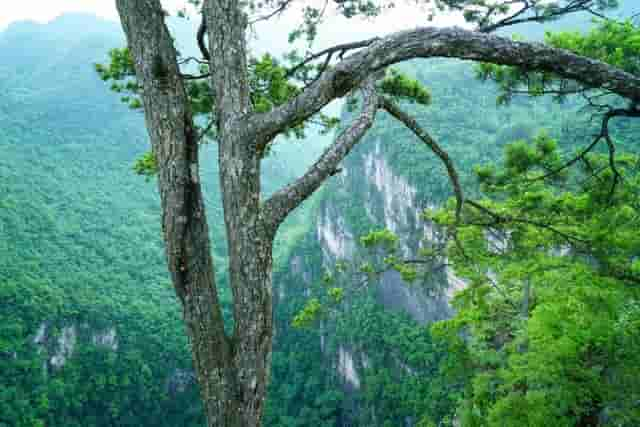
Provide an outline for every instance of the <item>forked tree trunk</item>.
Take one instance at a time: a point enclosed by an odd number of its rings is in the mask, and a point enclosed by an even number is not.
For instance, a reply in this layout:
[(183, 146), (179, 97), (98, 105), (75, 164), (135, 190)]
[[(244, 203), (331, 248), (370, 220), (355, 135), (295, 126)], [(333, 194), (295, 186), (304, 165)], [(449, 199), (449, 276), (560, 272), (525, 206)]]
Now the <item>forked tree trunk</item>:
[[(118, 0), (117, 5), (135, 65), (137, 78), (142, 85), (146, 124), (159, 169), (158, 183), (161, 199), (163, 232), (169, 269), (176, 292), (183, 306), (186, 329), (192, 345), (193, 359), (207, 421), (209, 427), (259, 427), (269, 374), (272, 339), (271, 290), (272, 248), (273, 232), (265, 227), (259, 213), (260, 159), (253, 143), (220, 128), (219, 146), (220, 184), (222, 190), (229, 249), (229, 278), (234, 299), (234, 329), (232, 334), (226, 335), (216, 289), (207, 222), (200, 182), (197, 137), (183, 81), (180, 76), (174, 47), (158, 0)], [(248, 103), (222, 96), (218, 100), (239, 105)]]

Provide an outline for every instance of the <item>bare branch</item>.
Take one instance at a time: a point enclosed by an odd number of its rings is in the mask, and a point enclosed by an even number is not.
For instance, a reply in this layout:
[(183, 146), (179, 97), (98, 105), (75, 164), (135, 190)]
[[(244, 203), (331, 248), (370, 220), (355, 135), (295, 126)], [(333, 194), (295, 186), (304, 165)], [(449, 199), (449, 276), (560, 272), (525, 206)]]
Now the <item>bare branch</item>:
[(362, 87), (363, 108), (360, 114), (346, 129), (341, 132), (333, 143), (307, 171), (303, 176), (274, 194), (264, 203), (262, 209), (264, 218), (269, 228), (275, 231), (287, 215), (318, 189), (325, 180), (336, 173), (340, 163), (373, 124), (379, 104), (379, 98), (375, 91), (375, 77), (370, 77)]
[(301, 68), (307, 65), (311, 62), (326, 55), (328, 59), (326, 59), (325, 69), (332, 56), (337, 53), (341, 58), (347, 51), (366, 47), (380, 39), (376, 37), (371, 39), (356, 42), (337, 45), (323, 50), (317, 53), (310, 55), (301, 62), (297, 64), (289, 70), (287, 70), (286, 77), (291, 77)]
[(284, 0), (276, 9), (269, 13), (265, 15), (260, 16), (250, 20), (248, 25), (253, 25), (258, 22), (268, 20), (279, 14), (283, 13), (294, 0)]
[(211, 57), (210, 53), (206, 45), (205, 38), (207, 31), (207, 21), (204, 10), (203, 8), (202, 13), (202, 18), (197, 34), (197, 41), (199, 49), (204, 59), (208, 62), (210, 61)]
[(215, 117), (210, 120), (208, 124), (200, 133), (197, 138), (196, 143), (200, 143), (213, 128), (217, 121)]
[[(603, 19), (607, 19), (607, 17), (593, 9), (594, 0), (574, 0), (568, 3), (563, 7), (554, 10), (550, 13), (540, 13), (535, 4), (527, 0), (523, 0), (516, 3), (522, 3), (522, 7), (512, 15), (508, 16), (493, 24), (488, 24), (488, 20), (498, 7), (490, 8), (485, 18), (478, 31), (487, 33), (496, 31), (497, 29), (520, 24), (533, 22), (542, 23), (570, 14), (580, 12), (586, 12)], [(523, 16), (529, 12), (534, 12), (529, 16)]]
[(396, 104), (385, 96), (381, 101), (382, 108), (402, 123), (408, 128), (438, 156), (445, 166), (450, 180), (453, 187), (457, 203), (456, 208), (456, 220), (459, 222), (464, 201), (464, 197), (460, 183), (458, 174), (447, 152), (440, 147), (437, 143), (420, 125), (415, 119), (405, 112)]
[(614, 181), (611, 193), (613, 193), (618, 182), (622, 178), (615, 165), (615, 146), (609, 134), (609, 124), (611, 119), (615, 117), (640, 117), (640, 110), (634, 109), (612, 109), (606, 112), (602, 120), (601, 128), (600, 132), (588, 146), (575, 156), (561, 166), (541, 176), (529, 179), (532, 182), (548, 179), (553, 177), (572, 166), (580, 160), (584, 160), (587, 154), (589, 153), (604, 139), (607, 144), (610, 154), (609, 159), (610, 163), (610, 167), (614, 174)]
[(177, 62), (180, 65), (186, 64), (190, 62), (195, 62), (198, 64), (204, 65), (208, 65), (208, 61), (205, 61), (195, 57), (189, 56), (191, 57), (186, 57)]
[(493, 219), (493, 223), (487, 224), (469, 224), (472, 225), (477, 225), (487, 227), (501, 224), (518, 223), (530, 225), (538, 228), (545, 229), (561, 237), (567, 241), (567, 243), (574, 243), (588, 244), (589, 241), (577, 236), (566, 233), (560, 230), (551, 224), (530, 219), (505, 215), (497, 213), (477, 202), (469, 199), (464, 202), (487, 215)]
[(181, 74), (181, 77), (186, 80), (201, 80), (206, 79), (211, 77), (211, 73), (207, 73), (198, 75), (185, 74)]

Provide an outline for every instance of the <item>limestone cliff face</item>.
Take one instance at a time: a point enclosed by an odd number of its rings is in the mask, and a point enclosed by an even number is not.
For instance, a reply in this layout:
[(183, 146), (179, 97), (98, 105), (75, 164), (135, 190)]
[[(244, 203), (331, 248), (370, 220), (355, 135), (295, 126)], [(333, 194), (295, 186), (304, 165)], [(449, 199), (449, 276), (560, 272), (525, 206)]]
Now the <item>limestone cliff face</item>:
[[(81, 323), (68, 322), (61, 326), (48, 321), (43, 321), (39, 325), (37, 330), (31, 339), (31, 344), (35, 346), (38, 353), (42, 359), (42, 372), (48, 377), (55, 377), (58, 372), (69, 364), (73, 364), (75, 358), (87, 347), (112, 353), (118, 356), (120, 345), (120, 338), (116, 327), (97, 328), (85, 322)], [(196, 384), (195, 376), (191, 370), (176, 368), (166, 373), (165, 388), (168, 395), (172, 397), (190, 391)]]
[[(436, 201), (419, 198), (417, 189), (390, 164), (381, 148), (383, 142), (380, 138), (365, 141), (361, 150), (357, 151), (346, 163), (341, 174), (322, 204), (316, 222), (316, 233), (322, 249), (323, 263), (329, 269), (338, 260), (351, 258), (357, 253), (359, 235), (365, 230), (387, 228), (400, 236), (400, 251), (405, 258), (414, 256), (425, 240), (438, 240), (439, 234), (432, 223), (423, 219), (422, 214), (425, 209), (434, 207)], [(405, 284), (397, 272), (387, 272), (378, 285), (379, 301), (390, 309), (406, 311), (416, 322), (423, 324), (451, 317), (453, 313), (449, 303), (455, 291), (463, 287), (464, 283), (448, 269), (435, 273), (426, 286)], [(355, 209), (363, 210), (366, 215), (367, 229), (356, 223), (364, 221), (362, 217), (349, 218), (346, 213)], [(336, 201), (335, 193), (344, 196)]]
[[(399, 252), (406, 257), (414, 257), (425, 241), (440, 239), (440, 232), (421, 215), (425, 209), (437, 206), (447, 196), (437, 195), (426, 197), (406, 176), (385, 151), (386, 139), (374, 134), (359, 145), (343, 164), (341, 173), (335, 176), (321, 195), (321, 200), (312, 221), (315, 225), (312, 237), (315, 256), (309, 257), (309, 250), (294, 252), (287, 264), (288, 272), (302, 295), (310, 296), (322, 277), (324, 270), (332, 271), (337, 261), (357, 258), (360, 250), (359, 238), (368, 231), (387, 228), (400, 237)], [(320, 327), (320, 349), (326, 364), (331, 367), (347, 398), (343, 403), (343, 413), (337, 426), (356, 426), (359, 411), (358, 394), (365, 391), (367, 371), (380, 369), (373, 360), (379, 351), (388, 353), (385, 368), (404, 376), (419, 375), (395, 349), (371, 349), (362, 344), (336, 338), (335, 326), (330, 318), (322, 321)], [(404, 284), (397, 272), (387, 272), (376, 285), (376, 300), (390, 310), (406, 313), (418, 324), (423, 325), (453, 316), (453, 311), (450, 302), (456, 291), (466, 285), (448, 269), (439, 269), (425, 283)], [(280, 284), (275, 280), (280, 301), (293, 296), (294, 289)], [(409, 427), (416, 423), (410, 415), (402, 422)]]
[(118, 347), (118, 336), (115, 327), (111, 327), (101, 330), (93, 329), (89, 324), (85, 323), (79, 324), (71, 323), (60, 328), (56, 328), (51, 322), (41, 322), (34, 337), (32, 339), (32, 343), (37, 347), (38, 351), (44, 358), (44, 371), (49, 374), (53, 374), (58, 370), (64, 367), (67, 362), (72, 358), (77, 351), (79, 345), (90, 345), (103, 348), (117, 353)]

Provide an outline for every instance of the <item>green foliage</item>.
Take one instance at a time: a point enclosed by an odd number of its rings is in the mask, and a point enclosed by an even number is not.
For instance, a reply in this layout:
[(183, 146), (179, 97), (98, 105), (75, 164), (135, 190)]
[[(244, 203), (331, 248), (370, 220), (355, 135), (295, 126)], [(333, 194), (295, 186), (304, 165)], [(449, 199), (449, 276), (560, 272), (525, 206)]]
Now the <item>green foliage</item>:
[(381, 247), (389, 251), (396, 249), (399, 239), (397, 235), (387, 229), (381, 229), (383, 230), (373, 231), (365, 235), (360, 238), (361, 244), (366, 248)]
[(612, 20), (603, 20), (594, 28), (585, 34), (580, 32), (567, 32), (547, 33), (545, 42), (552, 46), (569, 50), (584, 56), (595, 58), (635, 75), (640, 75), (640, 64), (635, 60), (640, 54), (640, 28), (631, 21), (620, 22)]
[(336, 343), (349, 343), (352, 354), (360, 357), (361, 395), (355, 404), (360, 407), (358, 425), (400, 426), (407, 417), (423, 421), (429, 419), (445, 422), (453, 418), (454, 404), (461, 391), (443, 373), (440, 366), (459, 363), (446, 352), (446, 347), (433, 340), (428, 327), (418, 325), (406, 315), (390, 311), (375, 302), (375, 291), (349, 306), (349, 311), (341, 314), (336, 320)]
[[(401, 96), (427, 101), (428, 92), (419, 84), (429, 83), (434, 96), (430, 106), (405, 106), (442, 142), (460, 169), (498, 158), (506, 142), (531, 137), (539, 125), (549, 128), (549, 136), (510, 149), (506, 167), (482, 167), (483, 185), (477, 185), (467, 172), (463, 177), (468, 194), (480, 194), (480, 187), (494, 196), (488, 206), (504, 214), (531, 214), (546, 221), (554, 211), (563, 222), (553, 225), (593, 242), (594, 258), (574, 256), (561, 265), (544, 250), (564, 246), (564, 240), (547, 232), (519, 226), (513, 257), (502, 262), (486, 250), (485, 234), (471, 226), (460, 231), (466, 247), (486, 265), (496, 263), (501, 292), (452, 253), (471, 285), (458, 299), (459, 316), (430, 330), (407, 317), (380, 307), (374, 286), (362, 299), (353, 295), (349, 273), (374, 277), (382, 269), (399, 271), (403, 279), (416, 282), (423, 274), (399, 257), (395, 235), (388, 230), (371, 232), (360, 249), (374, 257), (369, 264), (338, 265), (334, 274), (323, 284), (322, 254), (311, 219), (325, 210), (344, 219), (348, 231), (357, 236), (380, 228), (386, 215), (380, 189), (363, 173), (330, 182), (322, 196), (324, 209), (318, 210), (318, 199), (300, 209), (300, 216), (289, 220), (277, 238), (274, 282), (278, 326), (265, 426), (334, 426), (338, 420), (352, 420), (355, 425), (402, 425), (409, 416), (422, 425), (451, 425), (458, 404), (462, 422), (531, 425), (583, 415), (591, 403), (611, 402), (605, 412), (621, 425), (633, 425), (638, 412), (629, 409), (637, 399), (639, 311), (637, 293), (610, 275), (640, 272), (639, 260), (627, 259), (637, 248), (637, 190), (633, 157), (618, 157), (626, 179), (609, 208), (610, 175), (602, 158), (591, 157), (590, 164), (604, 172), (580, 193), (574, 191), (581, 177), (573, 174), (557, 181), (573, 191), (560, 191), (549, 183), (506, 182), (517, 171), (532, 179), (580, 144), (576, 102), (559, 106), (542, 99), (529, 103), (513, 101), (509, 108), (493, 109), (497, 88), (472, 81), (470, 68), (454, 61), (404, 63), (391, 78)], [(130, 163), (143, 154), (134, 168), (145, 176), (154, 170), (153, 155), (146, 153), (141, 117), (120, 110), (83, 69), (121, 39), (87, 43), (81, 38), (79, 44), (51, 43), (41, 50), (17, 43), (21, 50), (43, 52), (43, 62), (53, 63), (51, 52), (70, 61), (69, 69), (0, 68), (0, 88), (6, 101), (0, 108), (2, 157), (0, 161), (0, 227), (5, 233), (0, 244), (0, 300), (8, 306), (0, 314), (0, 425), (158, 425), (194, 426), (203, 424), (195, 387), (176, 397), (167, 396), (167, 373), (191, 367), (177, 303), (167, 283), (157, 218), (157, 194), (130, 173)], [(383, 158), (396, 179), (404, 179), (416, 189), (416, 209), (444, 202), (451, 192), (438, 160), (391, 119), (383, 118), (345, 162), (350, 171)], [(252, 60), (252, 99), (266, 111), (296, 94), (296, 82), (284, 79), (282, 66), (271, 57)], [(63, 369), (44, 377), (45, 356), (30, 343), (42, 321), (50, 321), (54, 338), (72, 323), (81, 330), (78, 349)], [(216, 261), (225, 306), (230, 298), (224, 285), (225, 258), (221, 210), (216, 190), (216, 146), (203, 146), (203, 179), (211, 197), (207, 199)], [(300, 173), (315, 153), (278, 143), (265, 163), (265, 195)], [(140, 105), (129, 56), (123, 49), (110, 56), (111, 65), (96, 68), (134, 108)], [(187, 90), (200, 123), (210, 120), (215, 97), (206, 79), (187, 82)], [(332, 362), (340, 349), (351, 351), (362, 384), (359, 393), (348, 393)], [(115, 354), (92, 345), (92, 332), (112, 325), (118, 332), (120, 350)], [(527, 325), (518, 316), (524, 277), (531, 277), (532, 301)], [(347, 15), (378, 13), (363, 2), (341, 2)], [(637, 131), (627, 123), (618, 123), (616, 144), (634, 140)], [(316, 302), (301, 321), (319, 328), (289, 328), (310, 298)], [(66, 46), (93, 45), (97, 52), (58, 51)], [(294, 274), (293, 255), (300, 256), (303, 273)], [(420, 255), (431, 258), (435, 250), (426, 246)], [(34, 79), (26, 81), (18, 69), (27, 69)], [(336, 118), (319, 116), (335, 127)], [(452, 215), (435, 215), (445, 224)], [(320, 16), (309, 13), (309, 24)]]
[(307, 302), (303, 309), (293, 318), (292, 325), (295, 327), (304, 327), (308, 326), (317, 319), (318, 315), (322, 311), (322, 306), (320, 302), (317, 298), (310, 298)]
[(384, 79), (380, 82), (379, 86), (382, 93), (388, 94), (397, 100), (404, 99), (422, 105), (429, 105), (431, 102), (431, 94), (418, 80), (411, 78), (395, 69), (391, 68), (388, 72)]
[(252, 59), (250, 66), (250, 75), (251, 97), (254, 107), (257, 112), (268, 112), (275, 106), (281, 105), (299, 93), (298, 87), (290, 83), (286, 77), (286, 69), (278, 64), (278, 63), (272, 56), (265, 54), (261, 59)]
[(109, 61), (107, 65), (98, 63), (94, 64), (95, 70), (103, 81), (112, 81), (111, 90), (117, 93), (127, 93), (127, 95), (121, 97), (121, 101), (127, 104), (133, 109), (141, 108), (142, 104), (139, 95), (141, 88), (135, 78), (135, 70), (132, 57), (128, 48), (118, 48), (109, 51)]
[(134, 172), (139, 175), (145, 176), (148, 179), (158, 173), (158, 168), (156, 159), (155, 155), (151, 152), (147, 152), (137, 159), (133, 167)]
[[(596, 26), (587, 32), (547, 32), (545, 36), (545, 43), (551, 46), (566, 49), (587, 57), (594, 58), (613, 65), (632, 74), (640, 75), (640, 68), (636, 59), (640, 53), (640, 27), (632, 21), (598, 20)], [(477, 76), (484, 80), (490, 79), (498, 83), (502, 92), (497, 99), (499, 104), (510, 103), (516, 93), (523, 92), (530, 96), (539, 96), (552, 92), (557, 100), (564, 101), (567, 95), (584, 89), (576, 83), (561, 79), (550, 73), (533, 73), (527, 70), (515, 67), (502, 66), (491, 64), (480, 64), (477, 68)]]
[[(632, 324), (636, 323), (640, 276), (633, 276), (633, 259), (640, 249), (638, 234), (640, 207), (637, 196), (640, 184), (635, 156), (622, 156), (617, 164), (626, 179), (611, 197), (609, 191), (614, 176), (606, 168), (593, 176), (590, 167), (573, 172), (560, 181), (531, 180), (531, 170), (546, 169), (545, 158), (557, 156), (554, 142), (543, 138), (531, 146), (521, 141), (507, 147), (504, 165), (495, 175), (501, 179), (487, 179), (486, 169), (481, 169), (488, 198), (481, 202), (504, 219), (496, 222), (481, 212), (467, 211), (466, 225), (459, 227), (459, 238), (464, 248), (452, 244), (449, 253), (458, 274), (469, 281), (469, 286), (455, 297), (457, 315), (451, 320), (434, 325), (434, 334), (459, 347), (460, 357), (474, 359), (473, 376), (457, 410), (464, 426), (545, 426), (551, 418), (557, 426), (581, 425), (606, 414), (612, 425), (633, 426), (640, 414), (632, 402), (640, 395), (638, 384), (629, 378), (640, 376), (639, 332)], [(589, 160), (589, 165), (608, 165), (607, 160), (594, 155)], [(466, 334), (466, 345), (460, 347), (460, 334)], [(622, 323), (630, 327), (624, 331), (618, 326)]]

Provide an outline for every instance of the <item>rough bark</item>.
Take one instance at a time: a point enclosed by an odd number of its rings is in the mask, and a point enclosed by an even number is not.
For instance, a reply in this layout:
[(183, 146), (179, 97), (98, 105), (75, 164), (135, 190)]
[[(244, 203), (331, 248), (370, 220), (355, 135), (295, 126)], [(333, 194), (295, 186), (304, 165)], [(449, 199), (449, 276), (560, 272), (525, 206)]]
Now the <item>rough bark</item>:
[(373, 124), (379, 105), (379, 98), (375, 90), (375, 77), (370, 77), (362, 87), (362, 109), (359, 115), (343, 130), (339, 134), (332, 145), (328, 147), (320, 157), (309, 169), (306, 173), (291, 184), (272, 195), (270, 199), (265, 202), (263, 210), (266, 214), (264, 218), (268, 219), (269, 227), (275, 231), (291, 211), (317, 190), (326, 179), (336, 173), (340, 163)]
[(237, 412), (238, 402), (230, 396), (236, 385), (232, 365), (232, 345), (225, 335), (223, 320), (215, 285), (208, 229), (199, 176), (198, 150), (193, 120), (184, 86), (179, 74), (175, 51), (171, 37), (164, 23), (164, 15), (158, 0), (117, 0), (117, 6), (135, 64), (137, 78), (143, 87), (143, 97), (146, 123), (155, 157), (159, 167), (158, 182), (161, 199), (162, 222), (168, 267), (177, 294), (182, 304), (186, 330), (191, 341), (194, 364), (210, 426), (235, 426), (241, 424), (227, 424), (226, 414)]
[(229, 256), (228, 276), (233, 296), (234, 320), (232, 366), (236, 383), (236, 394), (232, 397), (238, 401), (238, 426), (259, 426), (270, 372), (273, 333), (271, 276), (272, 266), (272, 244), (275, 231), (266, 227), (260, 208), (260, 179), (262, 154), (256, 147), (258, 136), (245, 134), (242, 119), (249, 113), (250, 105), (247, 72), (247, 55), (245, 35), (247, 18), (237, 0), (207, 0), (203, 6), (206, 14), (211, 57), (212, 82), (216, 95), (216, 114), (219, 119), (218, 132), (220, 183), (221, 188)]
[[(292, 101), (265, 114), (252, 114), (247, 74), (246, 17), (238, 0), (205, 0), (203, 6), (204, 22), (198, 38), (202, 45), (205, 31), (209, 42), (211, 85), (215, 90), (220, 179), (229, 256), (229, 281), (233, 296), (234, 329), (230, 336), (226, 333), (216, 288), (209, 236), (199, 176), (198, 140), (171, 36), (164, 23), (164, 14), (159, 0), (115, 0), (135, 64), (137, 80), (141, 85), (147, 127), (159, 170), (158, 182), (161, 199), (162, 221), (168, 267), (177, 294), (183, 306), (186, 329), (191, 341), (194, 364), (209, 427), (256, 427), (260, 425), (269, 376), (273, 334), (271, 282), (273, 237), (284, 218), (336, 171), (342, 160), (372, 125), (380, 100), (375, 93), (375, 73), (391, 64), (417, 57), (451, 57), (492, 62), (554, 72), (564, 77), (578, 80), (589, 86), (601, 86), (635, 101), (640, 101), (640, 79), (602, 63), (538, 44), (521, 43), (499, 37), (458, 29), (423, 28), (391, 35), (350, 56), (328, 71)], [(302, 177), (260, 204), (260, 169), (263, 148), (279, 133), (291, 125), (311, 116), (332, 100), (357, 88), (362, 88), (363, 107), (361, 113), (339, 136), (333, 144)], [(388, 105), (387, 109), (409, 125), (414, 123)], [(413, 131), (425, 141), (429, 136), (413, 127)]]

